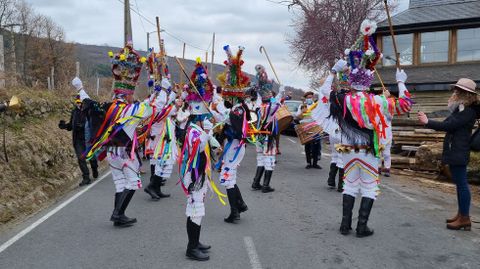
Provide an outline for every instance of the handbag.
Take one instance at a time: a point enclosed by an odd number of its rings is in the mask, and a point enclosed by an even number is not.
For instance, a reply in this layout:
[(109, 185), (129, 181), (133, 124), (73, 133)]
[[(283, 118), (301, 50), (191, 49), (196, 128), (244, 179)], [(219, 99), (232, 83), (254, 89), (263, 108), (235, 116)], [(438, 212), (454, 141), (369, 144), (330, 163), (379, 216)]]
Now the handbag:
[(480, 126), (479, 126), (472, 135), (470, 141), (470, 150), (473, 151), (480, 151)]

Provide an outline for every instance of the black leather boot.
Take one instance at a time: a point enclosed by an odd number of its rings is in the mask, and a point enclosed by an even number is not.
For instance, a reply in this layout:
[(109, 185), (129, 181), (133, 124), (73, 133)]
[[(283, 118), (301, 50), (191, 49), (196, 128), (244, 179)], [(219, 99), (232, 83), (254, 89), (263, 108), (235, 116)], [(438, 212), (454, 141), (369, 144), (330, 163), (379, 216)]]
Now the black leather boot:
[(236, 190), (237, 200), (237, 206), (239, 213), (242, 213), (248, 210), (248, 207), (244, 201), (238, 186), (236, 183), (234, 186), (235, 192)]
[(363, 197), (361, 203), (359, 211), (358, 221), (356, 231), (356, 236), (360, 238), (370, 236), (374, 234), (374, 231), (370, 229), (367, 225), (368, 220), (370, 215), (374, 200), (374, 199)]
[(231, 211), (229, 216), (223, 220), (226, 222), (229, 223), (235, 223), (235, 221), (240, 219), (240, 217), (239, 212), (237, 207), (238, 199), (236, 194), (236, 190), (233, 188), (229, 189), (227, 189), (227, 195), (230, 206)]
[(262, 166), (257, 166), (257, 168), (255, 176), (253, 180), (252, 187), (253, 190), (261, 190), (262, 188), (260, 181), (262, 177), (265, 170), (266, 169)]
[[(116, 205), (114, 210), (110, 219), (113, 223), (114, 221), (114, 226), (118, 226), (125, 227), (130, 226), (137, 222), (136, 218), (130, 218), (125, 215), (125, 211), (133, 196), (135, 192), (135, 190), (125, 190), (121, 193), (116, 193), (115, 202), (116, 200)], [(117, 195), (119, 195), (118, 199)]]
[(344, 173), (344, 169), (342, 168), (338, 168), (339, 173), (338, 184), (337, 191), (339, 192), (343, 192), (343, 183)]
[(154, 181), (155, 193), (159, 198), (166, 198), (170, 197), (170, 194), (168, 194), (162, 193), (161, 189), (162, 183), (163, 178), (155, 175), (154, 177)]
[(335, 188), (335, 180), (338, 169), (338, 168), (335, 163), (331, 163), (330, 166), (329, 176), (327, 182), (328, 186), (331, 188)]
[(200, 261), (204, 261), (209, 260), (209, 255), (205, 253), (198, 248), (199, 244), (200, 228), (200, 226), (192, 222), (190, 218), (187, 218), (187, 224), (186, 224), (188, 239), (188, 243), (186, 252), (186, 256), (191, 259)]
[(150, 195), (152, 200), (157, 201), (161, 198), (156, 194), (156, 182), (155, 169), (155, 165), (150, 165), (151, 172), (150, 181), (147, 187), (143, 189), (145, 190), (143, 191)]
[(342, 220), (340, 228), (340, 233), (343, 235), (348, 235), (352, 229), (351, 227), (352, 221), (352, 211), (354, 206), (355, 198), (355, 197), (345, 194), (343, 196), (343, 207)]
[(79, 183), (79, 186), (82, 186), (87, 185), (91, 183), (91, 178), (90, 180), (89, 175), (84, 175), (82, 176), (83, 180)]
[(273, 172), (272, 170), (266, 170), (265, 173), (264, 179), (264, 183), (262, 188), (262, 192), (265, 193), (273, 192), (274, 190), (275, 189), (270, 187), (270, 183)]

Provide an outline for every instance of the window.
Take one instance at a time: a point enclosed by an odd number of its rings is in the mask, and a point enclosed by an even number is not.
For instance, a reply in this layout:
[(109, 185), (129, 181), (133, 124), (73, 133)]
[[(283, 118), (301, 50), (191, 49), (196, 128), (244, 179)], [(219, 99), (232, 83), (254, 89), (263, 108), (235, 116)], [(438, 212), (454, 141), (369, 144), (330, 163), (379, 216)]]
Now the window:
[[(413, 65), (413, 34), (402, 34), (400, 35), (396, 35), (396, 40), (398, 52), (400, 53), (400, 65)], [(383, 66), (390, 66), (395, 65), (395, 59), (396, 59), (395, 55), (391, 36), (383, 36)]]
[(449, 41), (449, 31), (440, 31), (438, 32), (431, 32), (421, 33), (420, 59), (420, 63), (429, 63), (446, 62), (448, 61)]
[(472, 29), (461, 29), (457, 31), (457, 62), (466, 61), (480, 61), (480, 28), (474, 28)]

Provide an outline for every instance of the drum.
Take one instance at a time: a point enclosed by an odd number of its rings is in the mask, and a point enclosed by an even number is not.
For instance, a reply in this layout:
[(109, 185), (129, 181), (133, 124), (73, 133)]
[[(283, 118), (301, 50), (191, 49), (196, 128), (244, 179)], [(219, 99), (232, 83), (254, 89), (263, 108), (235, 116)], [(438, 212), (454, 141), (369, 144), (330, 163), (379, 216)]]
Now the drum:
[(287, 106), (285, 105), (281, 105), (279, 109), (277, 111), (275, 115), (276, 115), (278, 122), (278, 126), (279, 132), (281, 132), (288, 128), (288, 127), (291, 123), (293, 121), (293, 117), (291, 113), (288, 110)]
[(295, 126), (295, 131), (300, 140), (301, 144), (304, 145), (310, 142), (315, 139), (319, 138), (322, 132), (322, 129), (318, 124), (309, 122), (310, 123), (300, 123)]

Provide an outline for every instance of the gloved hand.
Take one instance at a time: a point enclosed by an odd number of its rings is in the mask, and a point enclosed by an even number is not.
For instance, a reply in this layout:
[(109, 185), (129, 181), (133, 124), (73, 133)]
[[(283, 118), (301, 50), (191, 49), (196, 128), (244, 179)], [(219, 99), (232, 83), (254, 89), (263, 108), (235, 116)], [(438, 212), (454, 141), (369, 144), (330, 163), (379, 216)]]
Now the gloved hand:
[(396, 75), (396, 79), (397, 83), (405, 83), (408, 77), (404, 70), (403, 69), (401, 70), (397, 68)]
[(60, 120), (58, 126), (60, 129), (66, 129), (66, 122), (64, 120)]
[(339, 72), (343, 71), (347, 65), (347, 62), (345, 60), (341, 59), (339, 59), (332, 68), (332, 70), (338, 73)]

